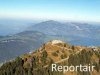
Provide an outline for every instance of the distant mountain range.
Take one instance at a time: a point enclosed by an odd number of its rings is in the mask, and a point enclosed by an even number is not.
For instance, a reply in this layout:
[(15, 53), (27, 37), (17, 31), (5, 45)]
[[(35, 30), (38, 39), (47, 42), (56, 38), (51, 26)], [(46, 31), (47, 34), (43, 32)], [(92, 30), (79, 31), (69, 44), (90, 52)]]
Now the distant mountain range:
[[(100, 43), (100, 33), (99, 35), (100, 31), (100, 25), (93, 25), (86, 23), (71, 22), (63, 23), (58, 22), (56, 21), (51, 20), (43, 22), (42, 22), (32, 26), (32, 27), (29, 28), (29, 29), (37, 31), (44, 33), (44, 34), (49, 36), (51, 38), (56, 39), (54, 38), (59, 39), (70, 42), (71, 43), (77, 45), (98, 45), (99, 47)], [(75, 43), (76, 42), (78, 43)]]
[(43, 36), (45, 35), (41, 33), (36, 31), (26, 31), (19, 33), (15, 35), (2, 37), (0, 39), (0, 62), (4, 62), (6, 59), (6, 61), (11, 59), (15, 58), (15, 57), (20, 55), (31, 51), (32, 50), (36, 49), (41, 46), (41, 43), (42, 45), (44, 41), (43, 40), (45, 36)]
[(38, 23), (34, 25), (29, 26), (25, 31), (12, 35), (4, 36), (0, 36), (0, 62), (4, 62), (5, 60), (9, 60), (13, 58), (15, 58), (15, 57), (20, 55), (31, 51), (32, 50), (36, 49), (42, 45), (44, 43), (50, 40), (57, 39), (64, 40), (62, 41), (68, 42), (74, 45), (79, 45), (92, 46), (92, 45), (96, 46), (100, 46), (100, 26), (96, 25), (93, 25), (85, 23), (70, 22), (64, 23), (56, 22), (58, 21), (48, 20), (50, 21), (46, 21), (39, 23)]
[(72, 22), (64, 23), (57, 22), (57, 21), (50, 20), (48, 21), (42, 22), (35, 25), (30, 28), (30, 29), (41, 32), (48, 35), (71, 35), (80, 36), (84, 37), (82, 36), (86, 37), (86, 34), (88, 38), (90, 35), (90, 37), (99, 33), (100, 33), (100, 26), (92, 25), (85, 23), (76, 23)]

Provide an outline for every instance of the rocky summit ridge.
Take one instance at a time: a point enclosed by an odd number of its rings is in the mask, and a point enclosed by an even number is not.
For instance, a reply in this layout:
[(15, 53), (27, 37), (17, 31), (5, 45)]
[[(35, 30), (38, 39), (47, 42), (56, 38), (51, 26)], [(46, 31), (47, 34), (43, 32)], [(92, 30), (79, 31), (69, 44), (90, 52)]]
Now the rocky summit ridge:
[[(50, 41), (42, 45), (41, 47), (36, 50), (32, 52), (28, 53), (16, 58), (16, 59), (11, 61), (4, 64), (0, 67), (0, 75), (99, 75), (100, 73), (100, 48), (98, 47), (93, 47), (77, 46), (71, 45), (60, 40), (53, 40), (51, 41)], [(52, 72), (51, 70), (51, 66), (54, 62), (55, 63), (58, 65), (66, 65), (71, 66), (71, 65), (75, 66), (81, 64), (86, 65), (90, 64), (96, 66), (93, 71), (94, 72), (80, 72), (82, 71), (75, 72), (71, 72), (69, 71), (65, 73), (61, 72)]]

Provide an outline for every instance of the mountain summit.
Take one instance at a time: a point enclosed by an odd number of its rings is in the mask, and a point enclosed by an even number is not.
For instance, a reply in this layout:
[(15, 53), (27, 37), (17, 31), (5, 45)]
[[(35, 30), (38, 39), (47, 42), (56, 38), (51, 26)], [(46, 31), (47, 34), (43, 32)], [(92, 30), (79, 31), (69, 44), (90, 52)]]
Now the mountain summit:
[(65, 43), (63, 41), (59, 40), (53, 40), (52, 43), (52, 45), (61, 43)]
[[(99, 75), (100, 73), (100, 66), (99, 68), (100, 62), (100, 48), (98, 47), (92, 47), (78, 46), (74, 46), (64, 42), (60, 40), (53, 40), (51, 41), (50, 41), (45, 44), (44, 43), (42, 47), (41, 47), (35, 51), (28, 53), (16, 58), (16, 59), (11, 61), (4, 64), (0, 67), (0, 75), (42, 75), (40, 74), (45, 75)], [(74, 71), (72, 72), (68, 71), (65, 73), (56, 71), (54, 72), (51, 71), (51, 65), (55, 63), (59, 66), (60, 65), (65, 65), (72, 66), (70, 65), (76, 66), (80, 64), (85, 65), (86, 65), (90, 64), (95, 66), (94, 70), (92, 71), (94, 72), (83, 72), (79, 71), (75, 72)]]

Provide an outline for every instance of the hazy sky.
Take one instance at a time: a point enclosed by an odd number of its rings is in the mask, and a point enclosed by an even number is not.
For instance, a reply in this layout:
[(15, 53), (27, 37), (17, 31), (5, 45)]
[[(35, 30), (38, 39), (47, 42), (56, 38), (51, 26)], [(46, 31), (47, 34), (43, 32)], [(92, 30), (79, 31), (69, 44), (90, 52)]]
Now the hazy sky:
[(43, 19), (41, 18), (46, 19), (55, 19), (70, 20), (89, 21), (93, 21), (100, 22), (100, 0), (0, 0), (0, 18), (22, 18), (33, 19), (37, 18), (38, 19), (40, 18)]

